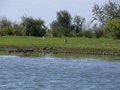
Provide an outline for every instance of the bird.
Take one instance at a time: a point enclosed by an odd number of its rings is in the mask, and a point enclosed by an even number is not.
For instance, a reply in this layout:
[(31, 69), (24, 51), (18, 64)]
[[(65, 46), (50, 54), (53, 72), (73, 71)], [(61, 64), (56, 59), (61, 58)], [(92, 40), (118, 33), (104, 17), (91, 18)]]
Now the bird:
[(67, 39), (65, 38), (64, 37), (64, 42), (67, 43)]

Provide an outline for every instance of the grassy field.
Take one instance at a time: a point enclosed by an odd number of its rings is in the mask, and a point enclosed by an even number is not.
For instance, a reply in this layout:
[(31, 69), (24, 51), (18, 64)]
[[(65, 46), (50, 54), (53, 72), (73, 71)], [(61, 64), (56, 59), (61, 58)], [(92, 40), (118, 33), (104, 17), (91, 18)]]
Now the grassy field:
[(73, 53), (90, 54), (104, 54), (102, 53), (106, 54), (115, 55), (113, 54), (118, 55), (120, 55), (120, 40), (118, 39), (114, 40), (111, 38), (87, 38), (71, 37), (66, 37), (66, 38), (68, 42), (66, 43), (64, 42), (64, 38), (47, 37), (46, 36), (44, 41), (41, 37), (36, 37), (20, 36), (0, 36), (0, 49), (1, 51), (5, 51), (7, 49), (12, 49), (16, 48), (15, 49), (21, 48), (25, 49), (23, 48), (31, 48), (35, 50), (35, 51), (39, 51), (38, 48), (45, 47), (50, 47), (54, 48), (51, 50), (56, 53), (57, 51), (57, 53), (62, 52)]
[(109, 38), (86, 38), (72, 37), (68, 37), (66, 38), (68, 42), (66, 45), (64, 42), (64, 38), (47, 37), (45, 37), (45, 41), (44, 39), (43, 41), (41, 37), (33, 37), (21, 36), (23, 37), (19, 36), (0, 36), (0, 44), (1, 48), (2, 46), (6, 47), (4, 46), (9, 47), (24, 47), (22, 48), (29, 47), (45, 47), (60, 48), (67, 48), (65, 49), (74, 48), (72, 49), (77, 48), (82, 48), (97, 49), (116, 49), (120, 50), (120, 40), (116, 39), (117, 40), (113, 40), (112, 38), (107, 39)]

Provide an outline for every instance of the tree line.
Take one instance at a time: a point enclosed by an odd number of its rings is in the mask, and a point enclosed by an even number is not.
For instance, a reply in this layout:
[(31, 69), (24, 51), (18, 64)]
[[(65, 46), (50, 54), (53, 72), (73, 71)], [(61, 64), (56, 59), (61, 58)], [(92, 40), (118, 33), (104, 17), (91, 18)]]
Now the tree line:
[(32, 17), (29, 17), (25, 16), (21, 17), (22, 21), (20, 24), (18, 24), (14, 22), (12, 22), (9, 20), (4, 16), (2, 18), (1, 16), (0, 23), (0, 35), (2, 36), (9, 35), (24, 36), (38, 36), (43, 37), (41, 36), (45, 35), (46, 31), (46, 26), (44, 25), (44, 21), (43, 20), (39, 18), (40, 19), (36, 19)]
[(50, 27), (49, 31), (48, 29), (45, 25), (45, 21), (40, 18), (36, 19), (35, 18), (26, 16), (26, 15), (21, 17), (21, 22), (22, 23), (18, 24), (7, 19), (8, 18), (4, 16), (0, 18), (0, 35), (3, 36), (8, 35), (25, 36), (37, 36), (41, 37), (45, 35), (47, 34), (45, 33), (50, 33), (55, 37), (60, 37), (64, 36), (71, 37), (75, 36), (80, 37), (86, 37), (90, 38), (94, 37), (98, 38), (102, 37), (106, 37), (119, 38), (120, 40), (120, 6), (118, 3), (109, 1), (108, 3), (100, 6), (98, 4), (94, 4), (94, 5), (92, 8), (92, 13), (93, 19), (90, 23), (90, 24), (94, 22), (95, 21), (99, 22), (94, 24), (90, 27), (85, 24), (86, 21), (85, 18), (78, 15), (75, 15), (73, 18), (70, 12), (66, 10), (57, 11), (56, 14), (56, 20), (54, 20), (50, 23)]

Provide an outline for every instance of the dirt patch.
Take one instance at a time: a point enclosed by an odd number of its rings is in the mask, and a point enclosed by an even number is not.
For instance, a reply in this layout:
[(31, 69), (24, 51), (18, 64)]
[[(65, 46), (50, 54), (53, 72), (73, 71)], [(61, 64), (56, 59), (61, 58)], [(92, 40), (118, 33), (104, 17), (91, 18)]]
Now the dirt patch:
[(63, 53), (78, 54), (86, 54), (101, 55), (116, 55), (120, 56), (120, 50), (116, 49), (94, 49), (84, 48), (86, 49), (82, 48), (73, 48), (67, 49), (63, 48), (59, 48), (45, 47), (41, 47), (37, 48), (39, 47), (34, 48), (36, 47), (32, 48), (30, 47), (28, 48), (16, 47), (0, 46), (0, 51), (4, 51), (9, 53), (16, 52), (25, 52), (23, 53), (30, 52), (52, 52), (57, 54), (58, 53)]
[(65, 53), (69, 53), (82, 54), (87, 54), (100, 55), (120, 55), (120, 50), (112, 49), (59, 49), (55, 50), (59, 52), (57, 53), (61, 52)]

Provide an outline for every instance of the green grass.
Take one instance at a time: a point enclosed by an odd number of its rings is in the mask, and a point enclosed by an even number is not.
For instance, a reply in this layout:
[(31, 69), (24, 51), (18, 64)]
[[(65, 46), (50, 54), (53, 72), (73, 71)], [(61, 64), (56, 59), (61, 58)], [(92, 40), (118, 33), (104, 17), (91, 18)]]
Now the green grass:
[[(64, 38), (47, 37), (46, 37), (44, 42), (41, 37), (36, 37), (20, 36), (0, 36), (0, 46), (15, 47), (36, 47), (34, 48), (39, 47), (46, 47), (61, 48), (71, 49), (71, 48), (75, 49), (73, 48), (87, 48), (91, 49), (89, 48), (96, 49), (116, 49), (120, 50), (120, 44), (118, 43), (115, 42), (120, 42), (120, 40), (116, 39), (117, 40), (113, 40), (112, 38), (86, 38), (72, 37), (68, 37), (66, 38), (68, 42), (66, 45), (64, 42)], [(108, 44), (110, 43), (115, 43), (113, 44)]]

